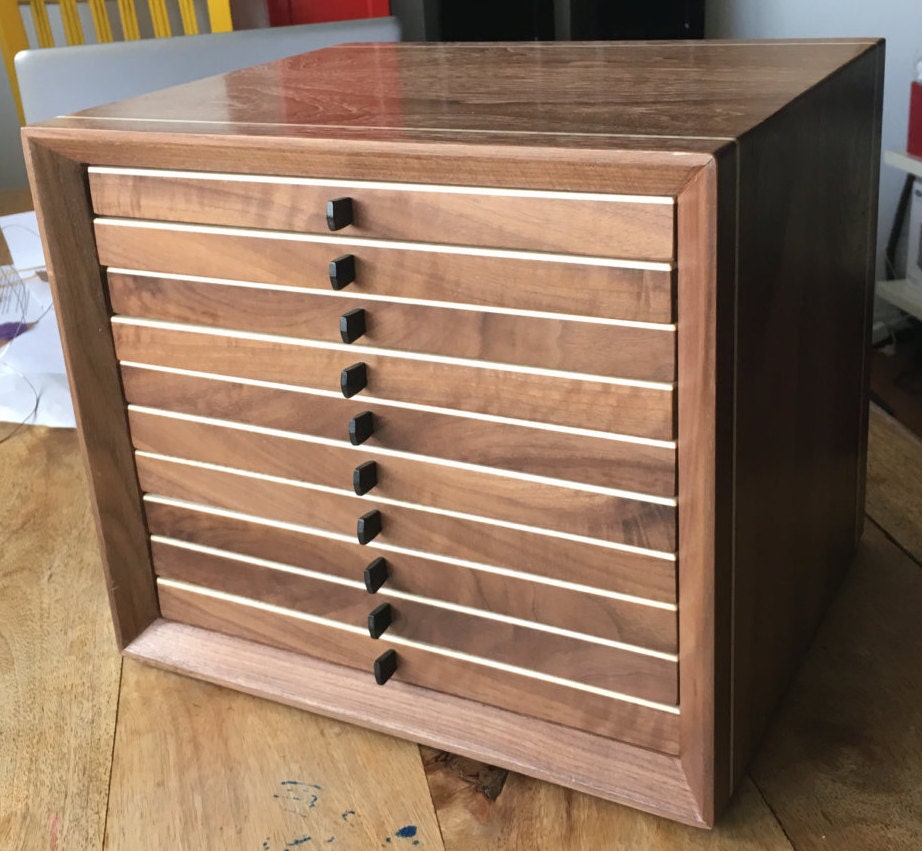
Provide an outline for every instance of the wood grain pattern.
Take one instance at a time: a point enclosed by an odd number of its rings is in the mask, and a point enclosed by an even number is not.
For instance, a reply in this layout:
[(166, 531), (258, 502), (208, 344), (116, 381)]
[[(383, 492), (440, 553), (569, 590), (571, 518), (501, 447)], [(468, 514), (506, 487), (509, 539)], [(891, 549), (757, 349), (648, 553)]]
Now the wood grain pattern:
[[(158, 590), (163, 612), (168, 619), (332, 661), (350, 667), (364, 669), (369, 688), (382, 689), (399, 682), (413, 684), (511, 710), (595, 734), (668, 752), (673, 746), (671, 737), (675, 730), (677, 715), (516, 674), (402, 645), (398, 647), (399, 669), (384, 687), (377, 686), (371, 673), (373, 660), (388, 647), (386, 642), (275, 613), (212, 598), (183, 589), (169, 587), (161, 583)], [(379, 692), (379, 699), (386, 699), (387, 692)]]
[(353, 472), (360, 464), (375, 463), (377, 483), (366, 495), (367, 501), (385, 499), (523, 524), (669, 552), (676, 550), (676, 508), (612, 495), (586, 492), (567, 487), (540, 483), (381, 454), (352, 446), (331, 446), (210, 424), (163, 417), (151, 412), (131, 410), (128, 415), (135, 449), (350, 491), (353, 487)]
[(331, 236), (327, 242), (308, 242), (281, 238), (269, 232), (229, 233), (202, 226), (183, 230), (137, 224), (128, 226), (115, 220), (97, 220), (95, 227), (100, 262), (104, 265), (135, 270), (235, 280), (244, 280), (330, 292), (329, 263), (340, 255), (351, 254), (356, 258), (356, 281), (348, 287), (350, 293), (495, 307), (665, 323), (673, 321), (673, 286), (671, 272), (554, 261), (453, 254), (393, 247), (383, 242), (377, 245), (353, 245), (347, 238)]
[[(432, 646), (455, 650), (488, 662), (495, 661), (571, 681), (674, 706), (677, 695), (677, 664), (672, 661), (510, 623), (430, 606), (418, 601), (392, 598), (388, 601), (394, 621), (380, 638), (381, 653), (395, 636)], [(151, 545), (157, 576), (176, 580), (343, 623), (363, 631), (368, 629), (368, 615), (383, 600), (368, 594), (360, 584), (351, 587), (234, 559), (233, 554), (202, 553), (156, 540)]]
[(158, 614), (143, 518), (118, 371), (109, 324), (109, 313), (94, 247), (83, 165), (59, 155), (28, 136), (25, 154), (53, 294), (71, 390), (105, 565), (117, 639), (122, 647), (143, 630)]
[(674, 255), (674, 213), (672, 204), (578, 200), (419, 191), (362, 187), (316, 186), (291, 183), (205, 179), (91, 172), (89, 178), (93, 207), (98, 215), (327, 234), (326, 205), (329, 200), (345, 196), (352, 198), (355, 222), (337, 233), (342, 236), (508, 248), (650, 260), (671, 260)]
[(746, 778), (718, 825), (710, 833), (656, 818), (557, 786), (545, 784), (520, 774), (511, 774), (494, 800), (471, 780), (490, 769), (470, 760), (463, 767), (464, 774), (455, 769), (459, 759), (423, 748), (423, 759), (446, 851), (492, 851), (496, 849), (517, 849), (595, 851), (608, 846), (635, 849), (681, 848), (690, 851), (728, 851), (743, 848), (753, 851), (792, 851), (793, 846), (750, 778)]
[[(837, 41), (709, 42), (614, 45), (594, 43), (483, 45), (441, 45), (389, 44), (338, 46), (138, 98), (124, 104), (100, 106), (83, 114), (110, 128), (107, 118), (177, 122), (176, 132), (190, 132), (181, 122), (207, 122), (195, 128), (201, 134), (257, 133), (288, 138), (312, 132), (334, 138), (348, 138), (350, 129), (378, 143), (400, 140), (405, 147), (434, 137), (425, 131), (438, 131), (443, 144), (454, 142), (465, 134), (492, 133), (489, 144), (502, 134), (515, 137), (546, 134), (545, 145), (556, 135), (592, 134), (596, 147), (628, 147), (627, 137), (641, 135), (682, 138), (682, 150), (694, 149), (693, 137), (718, 137), (720, 141), (740, 136), (876, 43), (871, 39), (845, 39)], [(635, 140), (638, 147), (650, 150), (651, 139)], [(68, 119), (63, 126), (81, 126), (80, 119)], [(668, 108), (651, 108), (666, 101)]]
[[(920, 714), (918, 664), (922, 648), (918, 626), (922, 595), (922, 570), (873, 523), (868, 523), (854, 564), (817, 637), (752, 766), (752, 774), (795, 847), (809, 851), (830, 846), (855, 851), (871, 847), (914, 848), (922, 843), (922, 788), (917, 777), (922, 760), (918, 728)], [(881, 486), (869, 476), (869, 494)], [(905, 458), (919, 463), (918, 448)], [(889, 481), (896, 483), (908, 475), (903, 471)]]
[[(818, 87), (810, 99), (793, 102), (749, 147), (740, 164), (740, 204), (751, 212), (740, 220), (736, 430), (736, 556), (734, 650), (734, 774), (738, 777), (777, 700), (788, 685), (850, 561), (860, 529), (855, 507), (863, 495), (868, 322), (866, 306), (875, 249), (877, 168), (877, 123), (881, 101), (880, 52), (875, 48)], [(855, 175), (840, 203), (828, 204), (828, 194), (840, 188), (832, 160)], [(772, 523), (766, 523), (765, 505), (778, 506)], [(769, 339), (778, 347), (773, 357), (764, 356)], [(769, 224), (786, 221), (784, 229)]]
[[(106, 850), (125, 851), (160, 848), (228, 847), (277, 850), (300, 847), (377, 848), (408, 824), (413, 826), (421, 848), (440, 849), (442, 845), (416, 748), (406, 742), (139, 665), (128, 660), (120, 696), (120, 721), (112, 757), (112, 790), (107, 821)], [(374, 753), (374, 770), (355, 771)]]
[(363, 309), (366, 332), (359, 338), (359, 344), (373, 347), (516, 364), (642, 380), (670, 382), (675, 379), (675, 334), (671, 331), (642, 327), (596, 324), (472, 310), (455, 310), (411, 304), (393, 303), (312, 291), (292, 292), (111, 272), (108, 276), (110, 304), (116, 314), (341, 343), (340, 317), (348, 311)]
[(187, 375), (166, 373), (125, 365), (120, 369), (128, 403), (347, 441), (348, 420), (366, 410), (373, 410), (375, 430), (366, 445), (470, 463), (663, 496), (675, 496), (675, 448), (601, 438), (415, 410), (365, 401), (334, 398)]
[(870, 406), (870, 432), (873, 437), (869, 443), (867, 512), (869, 517), (886, 531), (917, 561), (922, 562), (922, 526), (919, 522), (919, 508), (922, 504), (922, 449), (918, 438), (875, 405)]
[(118, 323), (112, 326), (119, 360), (123, 360), (309, 387), (340, 394), (340, 371), (359, 361), (367, 365), (368, 383), (360, 395), (464, 411), (667, 440), (674, 436), (672, 391), (582, 379), (554, 377), (520, 372), (405, 359), (395, 356), (335, 350), (181, 330), (171, 330)]
[(0, 555), (0, 753), (0, 847), (12, 849), (40, 848), (103, 848), (111, 743), (115, 731), (121, 661), (112, 642), (111, 621), (84, 472), (74, 431), (27, 426), (0, 444), (3, 486), (0, 490), (0, 523), (5, 539)]
[[(374, 541), (428, 554), (447, 556), (547, 576), (622, 593), (622, 577), (629, 576), (627, 588), (641, 590), (648, 573), (674, 572), (675, 562), (638, 553), (440, 515), (400, 506), (377, 506), (373, 501), (347, 494), (323, 493), (289, 485), (252, 478), (243, 478), (233, 472), (204, 469), (161, 459), (139, 456), (138, 465), (139, 479), (145, 492), (310, 527), (354, 537), (357, 518), (377, 507), (382, 511), (383, 531)], [(658, 587), (662, 580), (657, 576), (652, 583)]]
[[(362, 581), (364, 568), (378, 557), (387, 561), (388, 579), (377, 595), (380, 601), (389, 600), (393, 591), (402, 592), (493, 612), (666, 652), (675, 652), (677, 644), (675, 611), (567, 587), (551, 585), (525, 574), (494, 573), (410, 554), (335, 539), (304, 531), (272, 527), (259, 523), (148, 500), (146, 513), (151, 534), (267, 559), (354, 581)], [(665, 583), (662, 596), (675, 598), (675, 579)], [(653, 585), (650, 577), (644, 577), (646, 589)]]

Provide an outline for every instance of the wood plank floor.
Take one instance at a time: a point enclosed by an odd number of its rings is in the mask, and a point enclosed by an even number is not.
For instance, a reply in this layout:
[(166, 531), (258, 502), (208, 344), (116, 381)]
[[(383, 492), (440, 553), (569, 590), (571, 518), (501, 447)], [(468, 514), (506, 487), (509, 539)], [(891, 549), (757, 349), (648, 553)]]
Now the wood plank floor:
[(0, 849), (251, 849), (255, 851), (330, 849), (586, 849), (922, 849), (922, 544), (922, 444), (877, 410), (871, 417), (869, 519), (859, 556), (746, 778), (717, 830), (704, 833), (573, 792), (336, 722), (119, 659), (114, 646), (75, 433), (28, 427), (0, 446), (0, 522), (5, 538), (0, 564)]

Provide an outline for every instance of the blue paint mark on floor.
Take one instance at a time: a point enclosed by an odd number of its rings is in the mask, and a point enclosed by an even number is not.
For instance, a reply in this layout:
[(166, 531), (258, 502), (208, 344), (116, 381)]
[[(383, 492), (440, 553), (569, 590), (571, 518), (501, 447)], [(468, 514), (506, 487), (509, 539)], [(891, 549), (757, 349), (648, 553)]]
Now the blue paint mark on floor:
[(286, 845), (286, 849), (294, 848), (303, 844), (307, 842), (311, 841), (312, 837), (308, 835), (305, 835), (299, 838), (290, 840), (290, 842)]
[(348, 810), (343, 812), (341, 816), (343, 821), (348, 822), (351, 815), (356, 815), (356, 812), (353, 810)]
[(417, 833), (417, 827), (414, 825), (408, 825), (396, 831), (396, 836), (403, 838), (410, 838), (414, 837)]

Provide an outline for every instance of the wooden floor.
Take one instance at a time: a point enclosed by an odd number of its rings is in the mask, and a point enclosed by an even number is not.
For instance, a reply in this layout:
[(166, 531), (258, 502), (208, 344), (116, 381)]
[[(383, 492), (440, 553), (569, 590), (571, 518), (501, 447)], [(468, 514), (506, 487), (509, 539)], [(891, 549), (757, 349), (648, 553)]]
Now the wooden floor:
[(75, 433), (26, 426), (0, 447), (0, 851), (86, 849), (280, 851), (400, 849), (606, 851), (610, 849), (824, 849), (835, 851), (922, 848), (922, 443), (876, 409), (872, 411), (866, 533), (857, 560), (742, 786), (717, 829), (708, 834), (533, 780), (123, 660), (116, 653)]

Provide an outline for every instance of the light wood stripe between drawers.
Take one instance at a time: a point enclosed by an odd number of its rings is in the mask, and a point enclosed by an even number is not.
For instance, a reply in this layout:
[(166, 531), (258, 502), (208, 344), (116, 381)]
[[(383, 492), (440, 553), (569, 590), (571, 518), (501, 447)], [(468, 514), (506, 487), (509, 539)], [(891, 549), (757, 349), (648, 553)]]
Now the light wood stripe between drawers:
[[(375, 496), (368, 504), (397, 506), (425, 513), (506, 528), (518, 531), (646, 556), (663, 557), (674, 554), (560, 531), (526, 525), (444, 509), (437, 509), (424, 505)], [(338, 496), (356, 497), (352, 491), (266, 474), (253, 472), (210, 463), (178, 458), (136, 449), (136, 457), (229, 474)]]
[(171, 273), (166, 275), (148, 270), (140, 270), (110, 266), (106, 268), (110, 274), (159, 279), (165, 277), (183, 281), (270, 291), (289, 292), (295, 294), (309, 293), (337, 299), (363, 302), (372, 301), (475, 312), (603, 325), (669, 332), (675, 332), (677, 326), (673, 323), (663, 323), (611, 318), (607, 317), (532, 310), (413, 298), (345, 290), (320, 289), (303, 286), (292, 286), (243, 280)]
[(520, 189), (432, 184), (423, 184), (314, 178), (215, 172), (204, 172), (96, 166), (90, 166), (88, 173), (175, 179), (208, 180), (225, 182), (242, 182), (284, 185), (324, 186), (361, 189), (380, 189), (392, 191), (404, 191), (485, 196), (535, 198), (563, 200), (655, 204), (674, 206), (675, 202), (671, 196), (652, 196)]
[[(535, 429), (669, 449), (676, 449), (676, 441), (650, 438), (521, 419), (470, 411), (440, 407), (377, 397), (363, 392), (356, 400), (382, 406), (402, 408), (431, 413), (443, 414), (477, 420), (513, 425)], [(261, 387), (337, 399), (343, 398), (341, 393), (321, 389), (237, 376), (226, 375), (139, 362), (130, 360), (120, 360), (120, 366), (151, 371)]]
[[(434, 654), (447, 657), (516, 675), (542, 681), (607, 698), (617, 700), (676, 715), (680, 714), (679, 707), (654, 702), (621, 693), (595, 687), (569, 680), (444, 648), (389, 635), (384, 643), (415, 648)], [(158, 587), (164, 587), (261, 610), (283, 616), (315, 623), (368, 638), (368, 632), (361, 628), (309, 614), (171, 579), (157, 578)]]
[(127, 410), (147, 415), (180, 421), (196, 423), (326, 446), (346, 449), (357, 454), (379, 457), (391, 457), (405, 459), (424, 464), (468, 471), (534, 483), (672, 507), (677, 507), (677, 499), (635, 492), (486, 466), (427, 456), (376, 446), (360, 445), (354, 446), (348, 442), (323, 437), (190, 414), (174, 412), (130, 403)]
[[(546, 576), (524, 572), (441, 554), (435, 555), (423, 551), (374, 540), (374, 549), (417, 557), (437, 560), (464, 568), (568, 590), (674, 612), (678, 610), (677, 604), (660, 601)], [(351, 544), (355, 543), (355, 537), (319, 528), (263, 517), (206, 504), (150, 493), (143, 495), (144, 503), (158, 504), (243, 521), (257, 525), (326, 538)], [(653, 557), (668, 561), (675, 561), (675, 555), (653, 553)]]
[[(376, 593), (376, 597), (401, 599), (480, 618), (515, 625), (523, 628), (551, 634), (677, 663), (678, 655), (545, 624), (532, 620), (525, 620), (512, 616), (392, 589), (385, 585)], [(365, 586), (362, 582), (287, 564), (158, 535), (151, 535), (151, 541), (165, 545), (258, 566), (285, 573), (299, 575), (365, 592)]]
[(97, 227), (120, 227), (250, 238), (333, 245), (345, 247), (351, 246), (434, 253), (533, 261), (554, 262), (585, 266), (593, 266), (669, 272), (675, 268), (673, 263), (598, 257), (505, 249), (491, 249), (434, 243), (419, 243), (395, 240), (337, 237), (281, 231), (263, 231), (250, 229), (176, 223), (156, 221), (99, 217), (94, 222)]
[(662, 391), (671, 393), (674, 388), (673, 384), (557, 370), (506, 363), (460, 358), (398, 350), (368, 347), (355, 344), (332, 343), (301, 338), (204, 326), (182, 323), (116, 315), (111, 318), (112, 324), (235, 339), (241, 339), (358, 355), (369, 355), (428, 363), (434, 363), (478, 369), (485, 369), (511, 373), (582, 381)]

